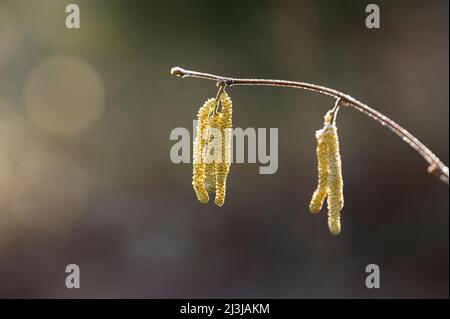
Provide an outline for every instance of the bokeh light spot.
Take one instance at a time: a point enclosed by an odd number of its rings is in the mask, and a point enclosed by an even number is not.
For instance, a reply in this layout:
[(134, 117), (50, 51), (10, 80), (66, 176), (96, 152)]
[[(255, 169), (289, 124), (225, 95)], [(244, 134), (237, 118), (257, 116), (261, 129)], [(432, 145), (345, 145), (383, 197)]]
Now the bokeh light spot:
[(24, 96), (27, 112), (31, 120), (40, 127), (52, 133), (60, 135), (74, 135), (93, 125), (102, 113), (105, 93), (103, 81), (94, 69), (81, 59), (62, 56), (56, 56), (40, 63), (31, 71), (27, 79)]

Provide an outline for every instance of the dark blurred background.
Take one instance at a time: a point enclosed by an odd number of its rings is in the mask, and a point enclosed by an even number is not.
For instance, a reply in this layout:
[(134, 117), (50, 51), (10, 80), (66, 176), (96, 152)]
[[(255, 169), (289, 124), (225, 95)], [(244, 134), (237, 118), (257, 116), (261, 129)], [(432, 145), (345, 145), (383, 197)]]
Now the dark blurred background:
[[(282, 88), (236, 87), (228, 90), (235, 104), (234, 123), (235, 127), (279, 127), (279, 169), (275, 175), (258, 175), (258, 164), (232, 164), (225, 207), (197, 203), (191, 184), (191, 165), (171, 163), (169, 134), (176, 126), (190, 128), (199, 106), (217, 91), (212, 81), (175, 79), (168, 72), (175, 65), (230, 76), (279, 78), (311, 82), (341, 90), (378, 109), (410, 130), (448, 164), (449, 156), (449, 1), (375, 1), (381, 7), (381, 29), (365, 28), (365, 6), (373, 1), (296, 1), (292, 0), (252, 1), (114, 1), (0, 0), (0, 297), (170, 298), (174, 297), (333, 298), (449, 298), (449, 187), (426, 174), (426, 162), (389, 130), (351, 108), (340, 111), (339, 124), (345, 188), (342, 235), (330, 236), (326, 223), (326, 212), (314, 217), (307, 211), (310, 197), (316, 186), (315, 131), (321, 127), (323, 115), (333, 104), (333, 99), (308, 92)], [(70, 30), (65, 27), (65, 5), (76, 2), (81, 8), (81, 30)], [(365, 288), (365, 265), (375, 263), (381, 267), (381, 290)], [(66, 264), (77, 263), (81, 269), (81, 290), (65, 288)]]

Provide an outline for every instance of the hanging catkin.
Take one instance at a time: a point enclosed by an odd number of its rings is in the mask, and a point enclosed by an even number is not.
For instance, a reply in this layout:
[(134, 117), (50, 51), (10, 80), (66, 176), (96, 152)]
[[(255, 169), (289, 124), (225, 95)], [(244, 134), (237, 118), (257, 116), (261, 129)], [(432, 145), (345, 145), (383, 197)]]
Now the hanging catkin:
[(222, 106), (220, 120), (220, 128), (222, 140), (221, 155), (215, 164), (216, 182), (216, 193), (215, 202), (217, 206), (221, 206), (224, 204), (226, 192), (226, 183), (228, 174), (230, 169), (231, 161), (231, 147), (232, 115), (232, 103), (231, 99), (226, 92), (223, 92), (220, 97), (221, 104)]
[(216, 106), (216, 100), (212, 98), (207, 100), (199, 110), (198, 114), (197, 135), (194, 141), (193, 150), (193, 179), (192, 183), (196, 194), (199, 201), (206, 204), (209, 200), (209, 196), (205, 188), (204, 177), (205, 179), (205, 148), (207, 140), (207, 132), (209, 128), (209, 115)]
[(327, 134), (328, 139), (329, 157), (328, 155), (329, 167), (328, 184), (329, 192), (327, 201), (328, 207), (328, 224), (330, 232), (334, 235), (338, 235), (340, 233), (341, 229), (340, 215), (344, 205), (342, 171), (341, 158), (339, 150), (339, 143), (337, 131), (337, 127), (333, 125), (329, 128), (330, 134)]
[(312, 197), (309, 208), (311, 213), (319, 213), (327, 196), (328, 190), (328, 146), (323, 137), (323, 131), (321, 130), (316, 132), (317, 146), (316, 152), (318, 164), (318, 184), (317, 188)]
[(328, 226), (331, 233), (335, 235), (339, 234), (341, 229), (340, 214), (344, 204), (343, 193), (343, 184), (341, 159), (339, 149), (339, 143), (335, 118), (337, 108), (327, 112), (324, 118), (324, 128), (316, 132), (316, 136), (318, 144), (316, 152), (318, 161), (318, 186), (312, 197), (309, 210), (313, 213), (319, 213), (326, 197), (327, 198), (328, 214)]
[(328, 176), (329, 172), (328, 155), (329, 151), (328, 142), (329, 141), (326, 137), (327, 131), (326, 132), (327, 127), (331, 124), (332, 118), (331, 110), (324, 115), (324, 128), (320, 130), (316, 131), (316, 135), (317, 143), (316, 153), (318, 164), (318, 184), (317, 188), (312, 197), (309, 208), (311, 213), (315, 214), (319, 213), (328, 194)]

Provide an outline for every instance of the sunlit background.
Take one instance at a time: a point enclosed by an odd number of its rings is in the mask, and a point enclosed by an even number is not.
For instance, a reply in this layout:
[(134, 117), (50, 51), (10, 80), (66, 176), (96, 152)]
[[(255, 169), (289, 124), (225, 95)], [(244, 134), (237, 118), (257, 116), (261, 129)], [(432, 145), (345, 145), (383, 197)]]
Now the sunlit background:
[[(374, 1), (381, 7), (381, 30), (370, 30), (365, 27), (365, 6), (373, 1), (292, 0), (252, 1), (118, 1), (0, 0), (0, 297), (63, 298), (81, 297), (194, 298), (244, 297), (263, 298), (372, 298), (449, 297), (449, 189), (436, 179), (426, 174), (426, 162), (391, 132), (351, 108), (340, 111), (339, 124), (345, 191), (342, 234), (335, 238), (328, 233), (325, 214), (310, 216), (307, 205), (316, 185), (315, 131), (321, 127), (323, 115), (334, 103), (329, 97), (290, 89), (251, 87), (236, 87), (228, 90), (235, 104), (234, 123), (235, 127), (279, 128), (279, 171), (273, 175), (258, 175), (258, 164), (234, 164), (229, 175), (227, 200), (223, 208), (198, 203), (191, 187), (191, 165), (171, 163), (169, 134), (174, 127), (190, 127), (200, 104), (217, 93), (214, 83), (201, 80), (181, 80), (169, 76), (170, 67), (178, 65), (203, 71), (241, 77), (268, 77), (306, 81), (339, 89), (378, 109), (406, 127), (448, 164), (449, 156), (449, 38), (448, 1)], [(65, 27), (65, 6), (73, 1), (81, 8), (81, 30), (70, 30)], [(365, 266), (374, 263), (381, 267), (381, 289), (371, 291), (365, 287)], [(81, 267), (81, 288), (69, 290), (65, 285), (65, 265), (75, 263)]]

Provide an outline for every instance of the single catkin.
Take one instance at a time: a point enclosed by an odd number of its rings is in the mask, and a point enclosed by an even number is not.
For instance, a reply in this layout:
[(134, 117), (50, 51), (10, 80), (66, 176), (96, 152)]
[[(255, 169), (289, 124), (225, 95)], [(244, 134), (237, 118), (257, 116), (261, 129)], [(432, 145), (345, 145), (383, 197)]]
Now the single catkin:
[(328, 193), (328, 146), (323, 136), (324, 133), (322, 129), (316, 132), (317, 145), (316, 152), (318, 164), (318, 185), (312, 197), (309, 208), (311, 213), (316, 214), (320, 212)]
[(225, 91), (220, 95), (220, 100), (222, 107), (220, 117), (220, 130), (222, 139), (221, 156), (215, 163), (216, 183), (216, 189), (215, 204), (218, 206), (223, 206), (225, 200), (226, 190), (226, 183), (231, 164), (231, 149), (232, 127), (232, 103), (231, 99)]
[(198, 199), (202, 203), (207, 203), (209, 200), (209, 196), (206, 190), (204, 181), (205, 175), (205, 167), (206, 163), (205, 158), (205, 148), (207, 140), (207, 134), (209, 127), (209, 114), (212, 112), (216, 105), (216, 101), (213, 97), (205, 102), (198, 112), (197, 135), (194, 141), (193, 150), (193, 182), (192, 180), (193, 187)]
[(329, 150), (328, 157), (329, 166), (328, 185), (328, 197), (327, 201), (328, 207), (328, 224), (331, 234), (338, 235), (341, 230), (341, 211), (344, 205), (343, 186), (342, 169), (341, 158), (339, 148), (339, 141), (337, 131), (337, 127), (333, 124), (326, 129), (330, 133), (326, 135)]
[(329, 149), (327, 144), (329, 140), (325, 135), (328, 134), (326, 129), (331, 123), (333, 117), (332, 110), (329, 110), (324, 117), (324, 128), (320, 130), (316, 131), (316, 135), (317, 143), (316, 153), (318, 164), (318, 185), (312, 197), (309, 208), (311, 213), (316, 214), (320, 212), (322, 208), (324, 202), (328, 194), (328, 176), (329, 172), (328, 157)]

